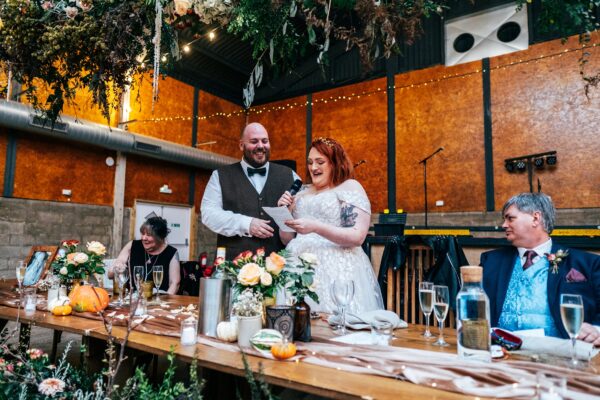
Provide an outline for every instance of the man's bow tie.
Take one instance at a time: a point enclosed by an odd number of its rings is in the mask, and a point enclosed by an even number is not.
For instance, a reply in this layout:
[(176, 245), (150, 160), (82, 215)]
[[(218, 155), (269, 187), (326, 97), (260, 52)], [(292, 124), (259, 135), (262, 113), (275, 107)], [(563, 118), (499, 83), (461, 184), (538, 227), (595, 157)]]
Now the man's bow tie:
[(265, 176), (266, 174), (266, 167), (261, 167), (263, 168), (247, 168), (247, 172), (249, 177), (253, 176), (254, 174), (258, 174), (262, 176)]

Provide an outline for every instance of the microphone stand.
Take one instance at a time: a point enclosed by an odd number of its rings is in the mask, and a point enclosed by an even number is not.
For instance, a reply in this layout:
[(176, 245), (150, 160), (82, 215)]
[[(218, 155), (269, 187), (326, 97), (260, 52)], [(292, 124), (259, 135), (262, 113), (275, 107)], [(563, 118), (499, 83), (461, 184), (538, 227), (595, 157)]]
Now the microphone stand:
[(425, 227), (428, 227), (428, 212), (427, 191), (427, 161), (438, 153), (443, 150), (443, 147), (441, 147), (435, 151), (431, 154), (419, 162), (423, 164), (424, 170), (424, 199), (425, 219)]

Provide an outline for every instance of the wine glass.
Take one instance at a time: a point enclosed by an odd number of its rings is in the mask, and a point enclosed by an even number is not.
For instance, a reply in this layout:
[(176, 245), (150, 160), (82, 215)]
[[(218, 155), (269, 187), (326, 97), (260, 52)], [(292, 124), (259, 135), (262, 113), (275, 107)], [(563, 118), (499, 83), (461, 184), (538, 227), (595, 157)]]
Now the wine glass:
[(163, 266), (161, 265), (154, 265), (153, 268), (153, 279), (154, 285), (156, 289), (156, 297), (155, 302), (156, 304), (160, 304), (159, 294), (159, 290), (163, 280)]
[(578, 363), (575, 350), (576, 340), (583, 322), (584, 315), (584, 311), (582, 298), (580, 295), (568, 294), (561, 294), (560, 301), (560, 311), (562, 322), (566, 330), (570, 337), (572, 343), (571, 356), (571, 362), (572, 366), (577, 366)]
[(432, 282), (421, 282), (419, 286), (419, 295), (420, 307), (426, 318), (426, 329), (422, 336), (429, 338), (433, 337), (429, 329), (429, 319), (432, 311), (433, 299), (434, 295), (433, 284)]
[(444, 347), (450, 345), (444, 340), (443, 333), (443, 327), (445, 319), (447, 315), (449, 304), (449, 291), (447, 286), (439, 285), (433, 285), (434, 296), (433, 307), (434, 313), (439, 325), (439, 336), (437, 341), (432, 344), (438, 346)]
[(27, 267), (24, 261), (19, 261), (19, 262), (16, 268), (16, 277), (18, 284), (18, 290), (20, 294), (22, 291), (22, 285), (26, 271)]
[(339, 279), (341, 280), (335, 280), (333, 286), (333, 293), (335, 301), (340, 308), (341, 312), (341, 325), (339, 333), (343, 335), (346, 334), (346, 308), (350, 303), (354, 295), (355, 286), (353, 280)]
[(123, 305), (123, 295), (124, 289), (126, 284), (129, 279), (129, 270), (128, 266), (122, 263), (116, 263), (114, 267), (115, 276), (117, 280), (118, 288), (119, 286), (119, 296), (118, 305), (121, 306)]
[(133, 272), (134, 276), (133, 275), (134, 280), (133, 280), (137, 290), (138, 294), (139, 295), (141, 291), (141, 287), (142, 283), (144, 280), (144, 266), (141, 266), (137, 265), (139, 266), (134, 266)]

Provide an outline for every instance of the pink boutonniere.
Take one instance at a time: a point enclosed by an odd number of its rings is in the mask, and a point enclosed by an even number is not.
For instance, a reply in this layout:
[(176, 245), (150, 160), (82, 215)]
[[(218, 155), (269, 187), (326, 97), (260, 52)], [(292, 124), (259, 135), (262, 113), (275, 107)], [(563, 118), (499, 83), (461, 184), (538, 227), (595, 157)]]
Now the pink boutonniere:
[(565, 258), (569, 255), (568, 250), (559, 250), (555, 253), (546, 253), (545, 255), (551, 265), (551, 272), (555, 275), (558, 271), (559, 265), (563, 260)]

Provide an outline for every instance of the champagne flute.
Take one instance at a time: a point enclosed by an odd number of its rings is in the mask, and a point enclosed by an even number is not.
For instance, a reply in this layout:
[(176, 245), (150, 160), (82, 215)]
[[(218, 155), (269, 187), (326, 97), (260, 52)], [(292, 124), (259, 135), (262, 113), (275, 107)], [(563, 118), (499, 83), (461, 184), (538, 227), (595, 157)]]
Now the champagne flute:
[(577, 366), (578, 362), (575, 351), (576, 339), (582, 326), (584, 315), (584, 311), (582, 298), (580, 295), (568, 294), (561, 294), (560, 301), (560, 310), (562, 322), (566, 330), (570, 337), (572, 345), (571, 354), (571, 366)]
[(26, 271), (27, 267), (25, 263), (26, 262), (20, 261), (19, 262), (16, 268), (16, 277), (18, 284), (18, 290), (20, 294), (22, 291), (22, 285)]
[(334, 297), (336, 302), (341, 310), (341, 327), (339, 333), (343, 335), (346, 334), (346, 308), (350, 303), (354, 295), (355, 286), (353, 280), (342, 279), (334, 281), (333, 290)]
[(129, 269), (126, 264), (122, 264), (115, 265), (115, 277), (116, 277), (119, 289), (119, 300), (118, 302), (119, 306), (123, 306), (123, 295), (124, 289), (126, 284), (129, 279)]
[(447, 286), (439, 285), (433, 285), (434, 294), (434, 298), (433, 307), (434, 313), (439, 325), (439, 337), (437, 341), (432, 344), (438, 346), (444, 347), (450, 345), (444, 340), (443, 331), (443, 327), (445, 319), (447, 315), (449, 304), (449, 291)]
[(433, 337), (429, 329), (429, 319), (432, 312), (433, 299), (434, 295), (433, 284), (432, 282), (421, 282), (419, 286), (419, 295), (420, 307), (426, 318), (426, 329), (422, 336), (429, 338)]
[(156, 301), (155, 299), (156, 304), (160, 304), (159, 293), (160, 287), (162, 283), (163, 279), (163, 266), (161, 265), (154, 265), (153, 268), (153, 279), (154, 285), (156, 289)]

